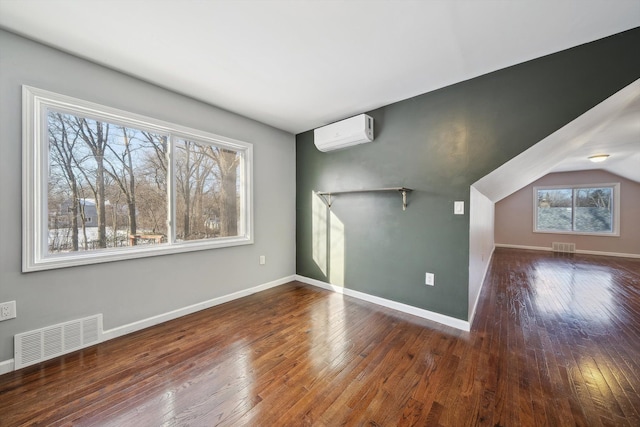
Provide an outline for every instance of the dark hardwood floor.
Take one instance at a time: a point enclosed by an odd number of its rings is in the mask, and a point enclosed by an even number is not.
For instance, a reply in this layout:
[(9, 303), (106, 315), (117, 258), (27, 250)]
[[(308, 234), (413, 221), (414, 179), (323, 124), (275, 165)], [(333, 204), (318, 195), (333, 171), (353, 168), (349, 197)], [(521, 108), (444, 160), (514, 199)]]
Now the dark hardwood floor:
[(640, 426), (640, 260), (497, 249), (482, 293), (473, 329), (469, 333), (295, 282), (125, 336), (43, 364), (0, 376), (0, 425), (175, 426), (297, 426), (376, 425), (461, 426), (472, 425), (505, 426)]

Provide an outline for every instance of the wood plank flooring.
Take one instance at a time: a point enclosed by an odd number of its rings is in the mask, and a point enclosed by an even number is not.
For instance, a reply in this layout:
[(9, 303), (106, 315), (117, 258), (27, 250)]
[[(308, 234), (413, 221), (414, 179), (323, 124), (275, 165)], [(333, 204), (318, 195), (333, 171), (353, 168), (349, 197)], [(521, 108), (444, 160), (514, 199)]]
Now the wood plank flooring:
[(348, 425), (395, 426), (640, 426), (640, 260), (497, 249), (484, 286), (475, 321), (469, 333), (295, 282), (125, 336), (43, 364), (0, 376), (0, 425), (149, 426), (325, 426)]

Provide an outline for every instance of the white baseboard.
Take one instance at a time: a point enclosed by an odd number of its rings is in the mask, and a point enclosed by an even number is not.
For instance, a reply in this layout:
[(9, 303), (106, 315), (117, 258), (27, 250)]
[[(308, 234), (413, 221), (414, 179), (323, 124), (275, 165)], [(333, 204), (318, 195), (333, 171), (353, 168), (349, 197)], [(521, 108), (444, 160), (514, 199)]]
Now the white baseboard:
[(293, 275), (247, 289), (198, 303), (162, 314), (121, 326), (104, 331), (102, 336), (104, 341), (128, 334), (143, 329), (199, 311), (237, 299), (287, 283), (296, 280)]
[(547, 251), (551, 252), (553, 248), (549, 247), (545, 247), (531, 246), (521, 245), (507, 244), (495, 243), (495, 248), (508, 248), (519, 249), (530, 250), (543, 251)]
[[(575, 253), (580, 254), (596, 255), (627, 258), (640, 258), (640, 254), (632, 254), (611, 252), (599, 251), (586, 250), (576, 249)], [(496, 243), (494, 247), (506, 248), (523, 249), (528, 250), (547, 251), (551, 252), (553, 248), (549, 247), (527, 246), (523, 245), (505, 244)]]
[(478, 305), (486, 277), (489, 270), (490, 264), (491, 266), (492, 257), (495, 251), (495, 245), (494, 245), (486, 263), (484, 272), (481, 281), (480, 288), (476, 296), (470, 316), (468, 322), (470, 326), (473, 325), (473, 321), (476, 313), (477, 305)]
[(14, 363), (14, 359), (8, 359), (10, 360), (0, 361), (0, 375), (13, 371), (14, 369), (15, 364)]
[(576, 253), (583, 254), (595, 255), (615, 257), (630, 258), (640, 258), (640, 254), (635, 254), (619, 253), (599, 251), (582, 250), (576, 249)]
[[(296, 276), (292, 275), (270, 282), (250, 288), (188, 306), (118, 327), (103, 331), (100, 340), (102, 342), (134, 332), (205, 309), (237, 299), (262, 291), (296, 280)], [(14, 359), (8, 359), (10, 360), (0, 361), (0, 374), (11, 372), (15, 369)]]
[(329, 283), (299, 275), (295, 275), (295, 279), (301, 282), (356, 298), (382, 306), (430, 320), (465, 331), (470, 331), (470, 323), (466, 321), (441, 314), (394, 301), (338, 286), (333, 285)]

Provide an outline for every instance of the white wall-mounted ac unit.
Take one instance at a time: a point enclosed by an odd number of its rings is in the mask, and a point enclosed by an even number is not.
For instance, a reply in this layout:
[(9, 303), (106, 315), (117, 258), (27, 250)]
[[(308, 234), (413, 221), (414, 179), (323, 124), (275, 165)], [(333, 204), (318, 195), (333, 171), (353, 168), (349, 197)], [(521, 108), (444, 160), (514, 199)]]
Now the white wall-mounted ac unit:
[(373, 141), (374, 137), (373, 130), (373, 119), (366, 114), (362, 114), (318, 128), (314, 130), (314, 142), (318, 150), (325, 152), (335, 150)]

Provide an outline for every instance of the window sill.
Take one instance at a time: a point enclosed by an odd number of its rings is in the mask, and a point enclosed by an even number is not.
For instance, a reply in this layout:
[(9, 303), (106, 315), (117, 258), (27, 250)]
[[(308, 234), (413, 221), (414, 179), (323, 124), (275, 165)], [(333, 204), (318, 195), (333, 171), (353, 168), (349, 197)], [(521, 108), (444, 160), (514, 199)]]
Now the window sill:
[(254, 244), (253, 237), (237, 237), (221, 238), (214, 241), (193, 241), (170, 244), (162, 244), (146, 246), (133, 249), (131, 247), (115, 249), (106, 249), (98, 251), (58, 254), (31, 260), (27, 253), (23, 254), (24, 261), (22, 268), (22, 273), (94, 264), (174, 254)]
[(584, 232), (562, 231), (540, 230), (533, 230), (533, 233), (540, 234), (548, 234), (571, 235), (589, 236), (602, 237), (620, 237), (620, 234), (616, 232), (610, 233), (606, 233)]

